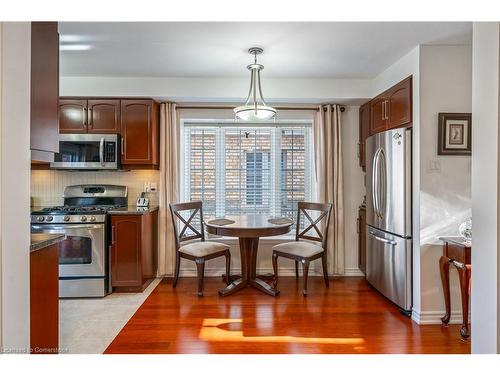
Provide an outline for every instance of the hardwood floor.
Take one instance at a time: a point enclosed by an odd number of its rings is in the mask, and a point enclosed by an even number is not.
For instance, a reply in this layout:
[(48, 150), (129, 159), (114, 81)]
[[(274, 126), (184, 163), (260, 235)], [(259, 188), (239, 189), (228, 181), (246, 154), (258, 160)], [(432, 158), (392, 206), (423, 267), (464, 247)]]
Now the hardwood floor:
[(205, 296), (201, 298), (196, 297), (196, 278), (180, 278), (176, 289), (172, 289), (172, 279), (164, 279), (152, 293), (109, 346), (105, 353), (470, 353), (470, 342), (462, 342), (459, 337), (460, 325), (451, 325), (447, 328), (437, 325), (420, 326), (401, 314), (395, 306), (374, 290), (361, 278), (333, 278), (327, 290), (321, 277), (310, 277), (308, 298), (301, 295), (301, 279), (282, 277), (280, 281), (281, 296), (274, 298), (250, 288), (228, 297), (219, 297), (216, 291), (224, 286), (220, 278), (205, 278)]

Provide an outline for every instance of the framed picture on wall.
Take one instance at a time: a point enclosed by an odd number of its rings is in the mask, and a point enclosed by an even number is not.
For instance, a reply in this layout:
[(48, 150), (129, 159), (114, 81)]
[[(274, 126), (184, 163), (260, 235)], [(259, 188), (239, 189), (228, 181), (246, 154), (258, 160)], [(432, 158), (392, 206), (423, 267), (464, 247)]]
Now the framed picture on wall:
[(438, 155), (471, 155), (471, 138), (472, 134), (471, 127), (471, 113), (439, 113), (438, 122)]

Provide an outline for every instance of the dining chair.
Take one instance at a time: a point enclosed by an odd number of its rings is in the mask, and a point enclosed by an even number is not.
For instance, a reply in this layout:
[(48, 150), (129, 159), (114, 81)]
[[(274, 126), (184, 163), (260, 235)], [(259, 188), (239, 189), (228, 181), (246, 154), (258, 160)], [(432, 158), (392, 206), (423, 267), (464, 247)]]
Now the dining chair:
[[(173, 286), (175, 288), (177, 284), (179, 276), (181, 258), (191, 260), (195, 262), (197, 270), (197, 279), (198, 289), (197, 293), (199, 297), (203, 296), (204, 282), (204, 269), (206, 261), (212, 259), (225, 255), (226, 265), (226, 282), (229, 285), (231, 279), (230, 274), (230, 261), (231, 263), (230, 247), (225, 244), (205, 240), (202, 203), (201, 201), (195, 201), (193, 202), (169, 204), (174, 228), (176, 253), (176, 259)], [(199, 228), (197, 228), (197, 219), (199, 219)], [(186, 241), (190, 241), (187, 245), (182, 243)], [(201, 241), (191, 242), (199, 238)]]
[[(322, 258), (322, 265), (325, 284), (329, 288), (329, 282), (327, 270), (327, 253), (326, 248), (328, 237), (328, 229), (332, 207), (332, 204), (326, 203), (298, 202), (295, 241), (279, 244), (273, 247), (272, 259), (274, 274), (274, 286), (277, 290), (278, 282), (278, 257), (284, 257), (295, 261), (295, 270), (296, 278), (299, 278), (298, 267), (299, 261), (302, 265), (303, 269), (303, 295), (307, 297), (307, 286), (309, 266), (310, 262), (317, 259)], [(304, 228), (300, 230), (302, 217), (306, 218)], [(317, 218), (312, 218), (309, 212), (317, 212)], [(310, 241), (321, 242), (320, 246)], [(308, 232), (314, 229), (313, 233)]]

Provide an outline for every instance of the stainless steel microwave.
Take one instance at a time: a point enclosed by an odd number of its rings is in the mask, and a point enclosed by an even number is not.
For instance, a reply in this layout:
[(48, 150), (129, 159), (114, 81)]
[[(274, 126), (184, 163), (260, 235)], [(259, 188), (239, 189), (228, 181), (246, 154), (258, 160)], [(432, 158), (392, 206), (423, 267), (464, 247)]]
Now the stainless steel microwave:
[(101, 170), (115, 170), (120, 168), (120, 136), (116, 134), (59, 134), (59, 153), (54, 154), (54, 162), (51, 163), (51, 168), (56, 169)]

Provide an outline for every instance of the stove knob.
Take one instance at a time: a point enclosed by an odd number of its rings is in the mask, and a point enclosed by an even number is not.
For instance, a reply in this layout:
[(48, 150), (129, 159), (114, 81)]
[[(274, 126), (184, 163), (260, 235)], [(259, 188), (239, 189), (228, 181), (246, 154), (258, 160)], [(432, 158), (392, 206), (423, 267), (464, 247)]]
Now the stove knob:
[(46, 221), (48, 222), (52, 222), (53, 221), (53, 217), (51, 216), (47, 216)]
[(87, 217), (85, 216), (81, 216), (80, 220), (83, 222), (87, 221)]
[(95, 222), (96, 221), (96, 217), (95, 216), (91, 216), (89, 220), (92, 222)]
[(67, 216), (64, 216), (63, 220), (66, 222), (70, 221), (70, 217), (66, 215)]
[(45, 216), (38, 216), (37, 219), (38, 222), (43, 222), (45, 218), (43, 217)]

